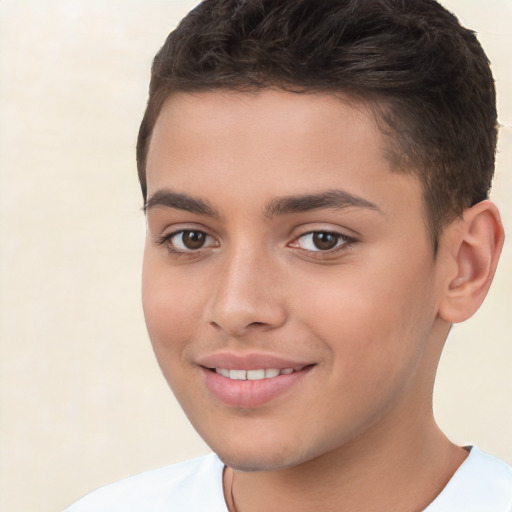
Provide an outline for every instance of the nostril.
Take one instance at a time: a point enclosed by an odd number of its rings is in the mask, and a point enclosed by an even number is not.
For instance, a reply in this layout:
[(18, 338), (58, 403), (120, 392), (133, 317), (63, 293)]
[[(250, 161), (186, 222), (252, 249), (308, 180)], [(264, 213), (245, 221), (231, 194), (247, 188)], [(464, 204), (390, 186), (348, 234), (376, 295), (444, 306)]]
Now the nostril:
[(276, 328), (282, 325), (286, 320), (286, 314), (281, 300), (270, 300), (265, 297), (256, 297), (246, 292), (244, 297), (240, 296), (235, 293), (229, 293), (224, 289), (222, 293), (213, 295), (207, 308), (206, 314), (208, 323), (215, 328), (223, 331), (230, 336), (240, 336), (244, 334), (249, 330), (259, 331)]

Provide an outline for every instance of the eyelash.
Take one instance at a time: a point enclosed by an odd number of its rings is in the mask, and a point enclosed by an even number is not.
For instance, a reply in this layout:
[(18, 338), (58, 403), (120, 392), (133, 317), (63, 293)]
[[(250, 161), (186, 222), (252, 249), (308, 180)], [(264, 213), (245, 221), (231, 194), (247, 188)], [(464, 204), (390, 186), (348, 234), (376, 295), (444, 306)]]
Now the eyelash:
[(181, 229), (157, 238), (156, 243), (159, 245), (165, 246), (170, 254), (177, 257), (184, 257), (197, 256), (203, 253), (204, 249), (209, 248), (201, 246), (201, 247), (197, 249), (191, 249), (185, 250), (177, 248), (172, 242), (172, 239), (176, 236), (180, 234), (190, 233), (194, 233), (203, 235), (207, 238), (213, 238), (205, 232), (201, 230), (197, 229)]
[[(326, 230), (314, 230), (298, 235), (288, 247), (294, 247), (316, 258), (327, 258), (341, 251), (345, 250), (358, 241), (355, 238), (339, 232)], [(176, 257), (196, 257), (201, 255), (207, 249), (212, 246), (202, 246), (196, 249), (183, 250), (178, 248), (172, 243), (172, 239), (178, 235), (188, 233), (194, 233), (203, 235), (207, 239), (212, 237), (202, 230), (196, 229), (182, 229), (162, 236), (156, 239), (157, 244), (165, 247), (170, 254)], [(302, 248), (298, 245), (298, 241), (307, 237), (311, 237), (318, 234), (334, 236), (336, 239), (336, 244), (333, 248), (324, 250), (320, 249), (315, 250)]]
[[(296, 247), (301, 250), (317, 258), (327, 258), (341, 251), (345, 250), (358, 241), (355, 238), (339, 232), (326, 230), (312, 230), (297, 237), (293, 243), (292, 247)], [(317, 250), (307, 249), (298, 246), (298, 241), (307, 237), (313, 238), (316, 235), (326, 235), (335, 237), (336, 241), (336, 245), (332, 248), (323, 250), (317, 247)]]

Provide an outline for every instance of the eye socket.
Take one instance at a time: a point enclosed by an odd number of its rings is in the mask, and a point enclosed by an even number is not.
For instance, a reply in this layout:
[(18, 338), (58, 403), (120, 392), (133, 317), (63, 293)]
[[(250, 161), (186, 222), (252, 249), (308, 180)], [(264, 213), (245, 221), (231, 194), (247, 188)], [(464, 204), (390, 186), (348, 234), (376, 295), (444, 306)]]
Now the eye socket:
[(167, 245), (168, 251), (175, 253), (185, 253), (198, 251), (201, 249), (215, 245), (214, 238), (202, 231), (198, 230), (181, 230), (169, 234), (160, 238), (157, 242), (162, 245)]
[[(215, 239), (203, 231), (194, 229), (175, 231), (156, 240), (158, 244), (167, 246), (169, 252), (177, 255), (198, 252), (205, 248), (218, 246)], [(334, 252), (356, 241), (351, 237), (342, 233), (331, 231), (322, 231), (318, 230), (309, 232), (297, 237), (295, 241), (289, 246), (302, 249), (311, 252), (323, 253)]]
[(313, 231), (300, 236), (296, 240), (292, 245), (308, 251), (317, 252), (323, 252), (332, 251), (354, 241), (351, 237), (340, 233), (328, 231)]

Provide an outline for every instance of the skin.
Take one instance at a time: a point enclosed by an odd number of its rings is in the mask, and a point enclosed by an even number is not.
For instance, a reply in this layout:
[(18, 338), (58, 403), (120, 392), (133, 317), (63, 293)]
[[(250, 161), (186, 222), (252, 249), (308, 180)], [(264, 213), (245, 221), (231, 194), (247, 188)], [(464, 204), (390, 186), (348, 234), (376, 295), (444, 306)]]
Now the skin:
[[(301, 95), (266, 89), (258, 93), (211, 92), (173, 95), (166, 103), (157, 121), (148, 154), (147, 176), (148, 186), (147, 231), (143, 273), (143, 304), (149, 334), (162, 371), (194, 427), (226, 464), (225, 478), (226, 498), (230, 511), (247, 512), (260, 510), (421, 511), (433, 500), (468, 454), (448, 441), (433, 422), (431, 397), (436, 368), (452, 317), (461, 310), (449, 303), (449, 295), (465, 281), (457, 260), (465, 230), (456, 223), (444, 232), (436, 258), (427, 232), (420, 184), (413, 175), (394, 172), (386, 156), (383, 139), (368, 109), (361, 104), (323, 94)], [(296, 383), (260, 406), (224, 404), (205, 384), (204, 360), (219, 353), (268, 355), (311, 365)], [(312, 208), (303, 197), (337, 190), (336, 204)], [(310, 233), (330, 233), (336, 247), (326, 250), (316, 246)], [(184, 243), (183, 230), (204, 233), (204, 244), (192, 249)]]

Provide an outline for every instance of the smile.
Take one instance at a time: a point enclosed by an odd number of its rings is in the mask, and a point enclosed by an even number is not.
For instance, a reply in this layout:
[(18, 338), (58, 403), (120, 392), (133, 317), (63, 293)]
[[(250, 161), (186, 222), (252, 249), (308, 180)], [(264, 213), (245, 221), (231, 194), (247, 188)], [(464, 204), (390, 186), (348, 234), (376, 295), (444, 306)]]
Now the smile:
[(298, 383), (307, 377), (316, 365), (312, 364), (267, 368), (259, 368), (255, 365), (248, 369), (244, 369), (229, 367), (225, 363), (218, 366), (200, 366), (206, 387), (214, 397), (225, 405), (237, 408), (255, 408), (263, 406), (296, 387)]
[(296, 368), (287, 368), (279, 369), (275, 368), (263, 369), (256, 369), (248, 370), (220, 368), (215, 368), (214, 371), (219, 374), (232, 380), (260, 380), (274, 378), (280, 375), (289, 375), (296, 371), (300, 371), (303, 367), (298, 367)]

